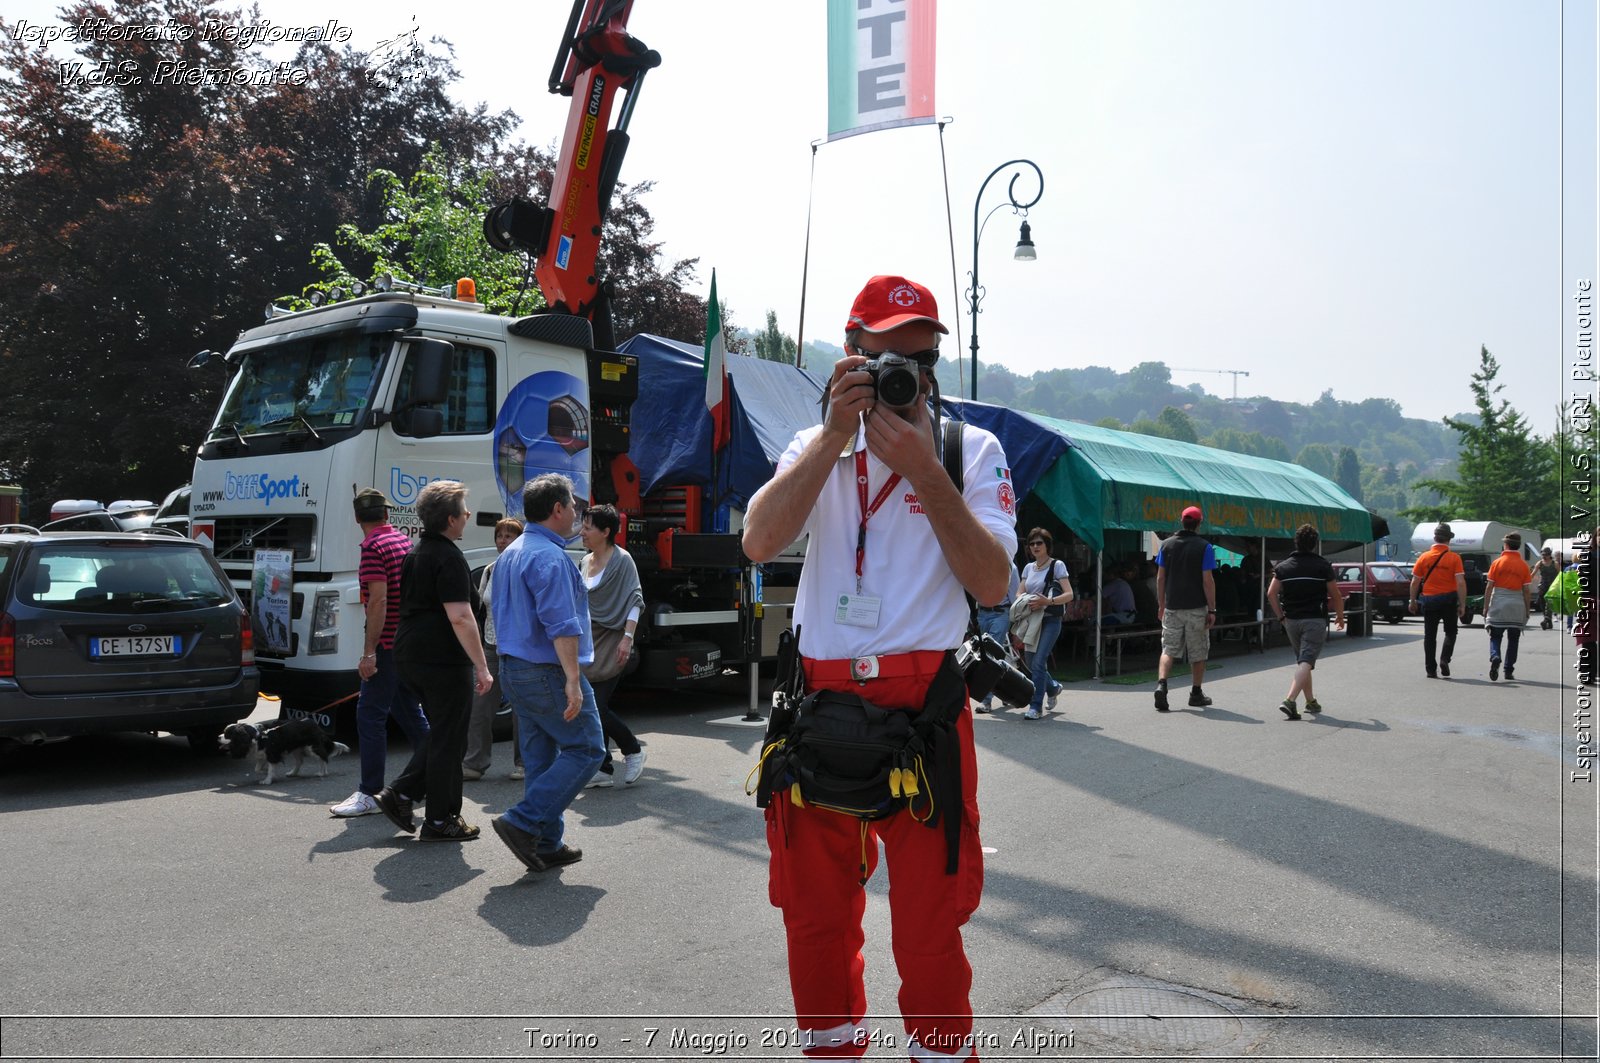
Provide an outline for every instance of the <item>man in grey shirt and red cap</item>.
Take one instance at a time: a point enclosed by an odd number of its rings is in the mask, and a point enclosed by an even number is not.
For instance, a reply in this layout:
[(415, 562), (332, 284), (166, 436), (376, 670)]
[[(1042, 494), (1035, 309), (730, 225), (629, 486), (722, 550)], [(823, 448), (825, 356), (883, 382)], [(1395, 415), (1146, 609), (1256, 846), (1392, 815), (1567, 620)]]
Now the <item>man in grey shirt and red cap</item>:
[(1158, 712), (1168, 712), (1168, 678), (1177, 657), (1186, 656), (1190, 662), (1193, 682), (1187, 705), (1204, 709), (1213, 701), (1203, 693), (1202, 683), (1209, 651), (1209, 634), (1216, 621), (1216, 593), (1213, 573), (1217, 566), (1213, 545), (1196, 534), (1204, 515), (1198, 506), (1190, 506), (1182, 512), (1181, 529), (1162, 543), (1156, 559), (1158, 564), (1157, 587), (1158, 614), (1162, 627), (1162, 654), (1159, 665), (1155, 707)]

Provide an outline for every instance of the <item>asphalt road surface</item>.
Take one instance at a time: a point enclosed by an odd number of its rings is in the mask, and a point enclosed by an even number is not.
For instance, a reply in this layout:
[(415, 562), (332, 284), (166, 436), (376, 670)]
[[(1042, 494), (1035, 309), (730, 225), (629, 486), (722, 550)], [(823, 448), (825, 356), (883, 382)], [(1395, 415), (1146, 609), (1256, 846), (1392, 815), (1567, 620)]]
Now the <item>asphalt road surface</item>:
[[(1177, 681), (1172, 714), (1153, 712), (1150, 685), (1069, 684), (1057, 712), (1036, 723), (1009, 711), (977, 719), (986, 868), (985, 900), (966, 931), (981, 1059), (1123, 1058), (1486, 1059), (1595, 1055), (1597, 780), (1569, 650), (1561, 632), (1527, 631), (1516, 682), (1489, 682), (1484, 629), (1463, 631), (1450, 681), (1423, 677), (1420, 623), (1406, 622), (1362, 639), (1334, 638), (1315, 675), (1324, 715), (1291, 724), (1277, 710), (1291, 670), (1286, 648), (1214, 659), (1206, 684), (1214, 708), (1189, 711)], [(0, 1059), (750, 1059), (795, 1057), (780, 916), (767, 902), (763, 821), (743, 789), (760, 741), (735, 686), (725, 695), (632, 697), (621, 705), (649, 752), (637, 785), (583, 791), (569, 815), (569, 840), (586, 851), (580, 864), (529, 875), (486, 827), (520, 793), (503, 743), (487, 778), (467, 785), (466, 815), (485, 835), (465, 845), (415, 843), (380, 816), (333, 820), (326, 809), (356, 788), (356, 758), (336, 758), (330, 775), (255, 785), (239, 761), (191, 756), (182, 739), (128, 734), (0, 753)], [(888, 930), (886, 873), (867, 886), (868, 1058), (906, 1058)], [(401, 742), (390, 750), (391, 778), (406, 754)]]

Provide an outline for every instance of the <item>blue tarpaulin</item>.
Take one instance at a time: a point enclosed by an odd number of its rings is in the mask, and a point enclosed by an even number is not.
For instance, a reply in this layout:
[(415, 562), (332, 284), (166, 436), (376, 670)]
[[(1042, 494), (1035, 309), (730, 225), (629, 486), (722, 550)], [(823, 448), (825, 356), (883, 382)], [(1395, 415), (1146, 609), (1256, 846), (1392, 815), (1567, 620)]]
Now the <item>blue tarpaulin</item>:
[(994, 434), (1004, 450), (1010, 466), (1012, 484), (1019, 500), (1027, 497), (1047, 471), (1072, 444), (1066, 437), (1046, 430), (1031, 417), (1008, 408), (975, 401), (944, 397), (943, 402), (946, 411)]
[[(640, 472), (640, 491), (645, 495), (658, 486), (711, 486), (711, 422), (704, 403), (703, 351), (699, 346), (642, 333), (621, 344), (619, 350), (639, 357), (639, 396), (633, 407), (630, 457)], [(824, 381), (791, 365), (731, 353), (726, 357), (732, 400), (730, 444), (719, 457), (717, 502), (743, 508), (755, 491), (772, 477), (777, 462), (797, 431), (820, 422)], [(1017, 496), (1024, 498), (1070, 445), (1068, 440), (1009, 408), (979, 402), (945, 398), (945, 409), (996, 435), (1006, 451)]]
[[(643, 333), (620, 344), (619, 350), (639, 358), (639, 395), (632, 408), (632, 437), (629, 456), (640, 472), (640, 492), (645, 495), (658, 486), (711, 486), (711, 419), (704, 403), (704, 354), (700, 347)], [(797, 431), (820, 422), (821, 383), (792, 365), (729, 353), (726, 359), (731, 394), (730, 443), (718, 457), (717, 502), (743, 509), (754, 492), (772, 477), (777, 462)]]

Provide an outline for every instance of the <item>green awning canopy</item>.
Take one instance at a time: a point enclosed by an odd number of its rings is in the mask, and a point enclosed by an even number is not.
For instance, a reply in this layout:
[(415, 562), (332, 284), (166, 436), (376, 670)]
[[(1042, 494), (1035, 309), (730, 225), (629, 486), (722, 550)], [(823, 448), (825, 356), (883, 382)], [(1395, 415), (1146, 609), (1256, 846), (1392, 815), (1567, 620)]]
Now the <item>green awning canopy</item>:
[(1290, 538), (1301, 524), (1312, 523), (1322, 535), (1324, 550), (1373, 541), (1371, 514), (1337, 484), (1298, 465), (1155, 437), (1029, 414), (1032, 420), (1066, 440), (1070, 447), (1044, 474), (1032, 491), (1074, 533), (1097, 550), (1104, 550), (1106, 530), (1173, 531), (1179, 526), (1183, 509), (1198, 504), (1205, 513), (1204, 535)]

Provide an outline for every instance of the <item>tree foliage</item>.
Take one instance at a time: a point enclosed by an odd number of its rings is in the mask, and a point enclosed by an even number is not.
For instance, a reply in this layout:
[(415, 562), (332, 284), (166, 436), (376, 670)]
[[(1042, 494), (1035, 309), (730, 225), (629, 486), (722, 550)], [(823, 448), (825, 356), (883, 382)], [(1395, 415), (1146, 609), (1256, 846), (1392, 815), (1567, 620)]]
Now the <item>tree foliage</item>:
[(1349, 495), (1358, 501), (1362, 500), (1363, 494), (1360, 463), (1356, 450), (1349, 446), (1343, 446), (1339, 454), (1336, 481)]
[(1444, 423), (1461, 437), (1456, 479), (1428, 478), (1417, 485), (1437, 491), (1443, 501), (1438, 505), (1412, 507), (1405, 515), (1419, 521), (1453, 518), (1498, 521), (1534, 528), (1553, 528), (1559, 524), (1558, 495), (1551, 495), (1551, 473), (1555, 463), (1552, 444), (1531, 434), (1526, 419), (1505, 400), (1496, 398), (1504, 386), (1496, 383), (1499, 365), (1486, 346), (1481, 348), (1479, 365), (1469, 383), (1476, 410), (1475, 418), (1444, 418)]
[[(88, 38), (77, 43), (77, 62), (127, 72), (122, 78), (62, 78), (56, 57), (11, 33), (0, 18), (0, 291), (0, 373), (9, 402), (0, 430), (0, 480), (21, 482), (33, 517), (57, 497), (159, 497), (189, 478), (195, 448), (216, 405), (223, 380), (214, 370), (187, 372), (182, 363), (199, 348), (226, 349), (275, 297), (371, 277), (380, 268), (433, 286), (471, 275), (501, 305), (521, 283), (522, 259), (491, 253), (481, 238), (481, 208), (514, 194), (547, 199), (554, 162), (552, 151), (506, 144), (517, 117), (454, 104), (445, 92), (457, 76), (442, 41), (416, 59), (407, 79), (375, 77), (365, 53), (308, 42), (286, 66), (302, 78), (215, 79), (191, 87), (153, 86), (152, 73), (163, 60), (222, 70), (269, 70), (259, 47), (240, 47), (237, 34), (194, 32), (185, 39)], [(613, 317), (619, 337), (647, 330), (698, 342), (705, 332), (705, 303), (683, 289), (693, 278), (693, 259), (663, 264), (641, 182), (615, 190), (600, 253), (600, 272), (614, 287)], [(101, 17), (113, 25), (241, 25), (260, 17), (191, 0), (80, 2), (61, 9), (63, 24)], [(533, 289), (520, 309), (540, 305)]]
[(766, 326), (764, 330), (754, 335), (753, 342), (756, 356), (762, 359), (792, 364), (796, 362), (797, 346), (793, 338), (781, 332), (778, 325), (776, 311), (769, 309), (766, 316)]
[(1325, 478), (1333, 479), (1335, 472), (1335, 457), (1331, 448), (1324, 443), (1313, 443), (1305, 445), (1294, 458), (1294, 462)]
[[(510, 117), (457, 107), (444, 92), (456, 74), (445, 56), (424, 56), (416, 79), (383, 83), (368, 76), (360, 52), (307, 43), (289, 64), (306, 78), (242, 84), (227, 78), (180, 90), (151, 84), (156, 64), (165, 60), (228, 70), (266, 68), (266, 59), (228, 34), (193, 34), (186, 40), (88, 38), (77, 43), (77, 61), (126, 72), (125, 78), (63, 78), (57, 59), (0, 24), (0, 291), (0, 372), (10, 402), (0, 430), (0, 478), (22, 482), (34, 516), (56, 497), (155, 497), (188, 479), (192, 457), (223, 383), (215, 372), (185, 372), (182, 361), (201, 347), (225, 349), (242, 326), (254, 323), (272, 296), (304, 285), (310, 248), (346, 219), (374, 220), (364, 175), (376, 165), (411, 173), (430, 141), (446, 144), (457, 158), (487, 158), (492, 143), (510, 129)], [(247, 16), (192, 0), (71, 4), (59, 13), (64, 24), (100, 17), (115, 25), (242, 23)]]
[[(482, 237), (483, 214), (497, 203), (492, 175), (486, 168), (467, 172), (452, 181), (443, 151), (435, 145), (408, 181), (387, 169), (374, 170), (367, 182), (380, 198), (377, 224), (367, 231), (353, 221), (338, 225), (335, 243), (319, 242), (312, 247), (311, 261), (323, 277), (303, 288), (301, 296), (320, 290), (325, 294), (358, 281), (369, 282), (378, 274), (389, 273), (398, 279), (438, 287), (465, 276), (474, 279), (478, 301), (491, 313), (508, 314), (531, 311), (545, 305), (537, 290), (525, 292), (528, 273), (519, 257), (494, 251)], [(288, 296), (285, 302), (298, 310), (306, 305), (303, 297)]]

